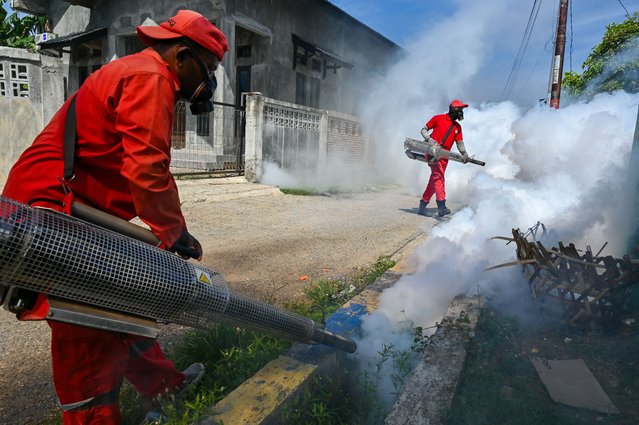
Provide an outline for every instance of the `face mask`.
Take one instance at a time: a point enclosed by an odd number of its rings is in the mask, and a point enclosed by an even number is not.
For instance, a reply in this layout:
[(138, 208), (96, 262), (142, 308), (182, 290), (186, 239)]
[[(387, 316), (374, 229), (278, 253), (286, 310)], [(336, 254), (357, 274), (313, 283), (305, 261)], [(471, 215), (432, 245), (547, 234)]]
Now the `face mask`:
[(451, 108), (453, 107), (449, 108), (449, 114), (451, 118), (451, 119), (459, 121), (463, 120), (464, 116), (463, 111), (463, 109), (459, 108)]
[(200, 69), (201, 75), (203, 75), (204, 79), (194, 91), (189, 100), (191, 113), (194, 115), (198, 115), (207, 114), (213, 111), (213, 105), (211, 101), (213, 93), (217, 86), (217, 81), (212, 70), (209, 74), (206, 67), (193, 48), (187, 45), (191, 54), (196, 61)]

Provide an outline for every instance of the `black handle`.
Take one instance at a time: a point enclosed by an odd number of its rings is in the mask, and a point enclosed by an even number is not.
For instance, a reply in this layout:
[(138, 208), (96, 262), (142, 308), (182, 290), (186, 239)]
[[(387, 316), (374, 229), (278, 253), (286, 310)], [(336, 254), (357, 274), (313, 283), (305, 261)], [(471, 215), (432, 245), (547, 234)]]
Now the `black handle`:
[(175, 243), (175, 245), (174, 243), (170, 249), (170, 250), (178, 254), (183, 257), (187, 257), (196, 259), (199, 258), (200, 254), (196, 249), (187, 247), (186, 246)]

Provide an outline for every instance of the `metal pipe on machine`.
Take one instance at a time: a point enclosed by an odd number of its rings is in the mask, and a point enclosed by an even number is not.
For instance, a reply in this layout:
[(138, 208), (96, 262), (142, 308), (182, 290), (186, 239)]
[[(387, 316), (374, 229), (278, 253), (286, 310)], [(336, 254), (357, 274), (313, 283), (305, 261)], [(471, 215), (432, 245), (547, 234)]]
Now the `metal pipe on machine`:
[[(309, 344), (325, 344), (351, 353), (356, 350), (355, 342), (327, 331), (310, 319), (232, 292), (225, 283), (221, 274), (192, 264), (169, 252), (151, 245), (152, 239), (145, 242), (54, 211), (31, 207), (0, 196), (0, 303), (13, 312), (38, 309), (38, 303), (47, 304), (42, 307), (46, 318), (82, 325), (154, 336), (153, 327), (160, 323), (175, 323), (193, 327), (206, 328), (218, 323), (241, 327)], [(30, 301), (19, 294), (32, 291), (39, 294), (37, 300)], [(97, 210), (90, 209), (83, 212), (93, 213)]]
[(442, 157), (458, 162), (465, 163), (470, 163), (482, 166), (485, 166), (485, 162), (469, 157), (465, 158), (460, 154), (446, 150), (433, 139), (430, 137), (428, 141), (424, 140), (419, 140), (410, 138), (406, 138), (404, 142), (405, 155), (411, 159), (427, 163), (429, 162), (424, 155), (429, 155), (435, 160), (436, 160)]

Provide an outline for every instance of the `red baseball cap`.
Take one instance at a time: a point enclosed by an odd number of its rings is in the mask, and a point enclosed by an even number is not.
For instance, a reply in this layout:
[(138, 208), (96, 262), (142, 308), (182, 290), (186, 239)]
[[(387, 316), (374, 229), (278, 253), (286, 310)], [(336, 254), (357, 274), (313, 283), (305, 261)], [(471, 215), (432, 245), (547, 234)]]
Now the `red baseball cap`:
[(460, 108), (464, 108), (469, 106), (469, 105), (464, 103), (459, 100), (453, 100), (450, 105), (451, 107)]
[(187, 37), (209, 51), (221, 61), (225, 52), (228, 51), (228, 43), (224, 34), (207, 19), (199, 13), (189, 10), (180, 10), (175, 16), (170, 18), (158, 26), (137, 26), (137, 34), (141, 41), (150, 46), (161, 40), (168, 40), (183, 37)]

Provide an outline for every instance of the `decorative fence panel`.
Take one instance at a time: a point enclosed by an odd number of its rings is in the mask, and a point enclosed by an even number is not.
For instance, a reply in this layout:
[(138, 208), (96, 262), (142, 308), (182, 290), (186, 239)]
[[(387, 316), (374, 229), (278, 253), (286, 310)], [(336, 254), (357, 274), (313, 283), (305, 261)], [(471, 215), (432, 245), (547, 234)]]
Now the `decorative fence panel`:
[(301, 109), (281, 104), (266, 103), (264, 107), (263, 148), (263, 160), (276, 163), (284, 170), (315, 170), (318, 163), (320, 144), (320, 123), (321, 115), (319, 111), (314, 112), (307, 108)]
[(267, 98), (258, 93), (246, 93), (246, 179), (259, 182), (262, 177), (264, 161), (275, 163), (285, 172), (301, 177), (327, 172), (329, 162), (343, 166), (365, 165), (373, 159), (371, 145), (362, 130), (358, 117), (334, 111), (320, 110)]

